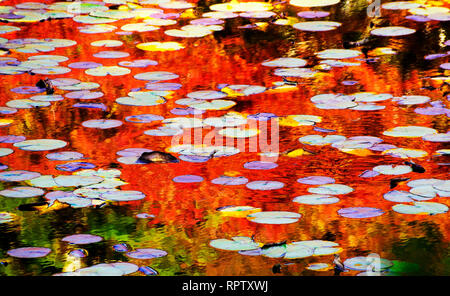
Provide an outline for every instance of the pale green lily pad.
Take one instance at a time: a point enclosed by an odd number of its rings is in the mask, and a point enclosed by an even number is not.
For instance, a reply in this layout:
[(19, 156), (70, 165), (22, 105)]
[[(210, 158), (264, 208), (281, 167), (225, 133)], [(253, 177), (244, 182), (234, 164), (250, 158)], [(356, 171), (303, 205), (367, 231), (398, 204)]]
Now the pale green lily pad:
[(392, 37), (409, 35), (414, 33), (417, 31), (414, 29), (408, 28), (400, 26), (391, 26), (387, 27), (384, 27), (375, 29), (370, 32), (370, 34), (378, 36), (392, 36)]
[(153, 106), (165, 103), (166, 101), (163, 97), (155, 95), (150, 95), (146, 97), (137, 97), (139, 98), (133, 97), (121, 97), (116, 99), (117, 103), (122, 105), (137, 106)]
[(391, 165), (381, 165), (374, 167), (372, 170), (377, 172), (381, 174), (388, 175), (397, 175), (406, 174), (412, 172), (412, 168), (410, 166), (404, 165), (399, 165), (395, 166)]
[(236, 105), (236, 102), (230, 100), (226, 100), (218, 99), (217, 100), (209, 101), (196, 100), (191, 103), (188, 103), (187, 106), (200, 110), (223, 110), (228, 109)]
[(441, 182), (440, 182), (436, 184), (433, 184), (433, 187), (438, 190), (449, 192), (450, 192), (450, 180), (446, 180)]
[(355, 93), (350, 96), (353, 96), (354, 97), (356, 102), (376, 102), (388, 100), (392, 98), (393, 97), (391, 94), (383, 93), (379, 94), (371, 92), (362, 92), (358, 93)]
[(131, 70), (127, 68), (116, 66), (102, 66), (98, 67), (85, 70), (85, 73), (92, 76), (109, 76), (107, 75), (114, 76), (119, 76), (126, 75), (132, 72), (131, 71)]
[(436, 197), (436, 189), (431, 185), (426, 185), (422, 186), (417, 186), (410, 189), (410, 192), (417, 195), (425, 197), (430, 199)]
[(9, 108), (25, 109), (29, 109), (37, 107), (47, 107), (51, 105), (51, 103), (50, 102), (36, 101), (29, 99), (15, 99), (17, 100), (13, 100), (6, 102), (6, 106), (11, 107)]
[(99, 88), (101, 86), (97, 83), (91, 82), (82, 82), (78, 83), (69, 85), (64, 85), (58, 86), (59, 89), (64, 90), (70, 91), (87, 90), (91, 90)]
[(45, 191), (41, 189), (33, 187), (19, 186), (21, 187), (14, 187), (6, 189), (0, 191), (0, 196), (2, 196), (12, 198), (28, 198), (35, 197), (43, 195)]
[(275, 69), (274, 74), (274, 75), (278, 76), (287, 77), (311, 78), (317, 74), (317, 72), (308, 68), (291, 67), (289, 68), (279, 68)]
[(316, 194), (329, 195), (336, 195), (347, 194), (355, 190), (351, 187), (346, 185), (340, 184), (324, 184), (326, 185), (321, 185), (317, 187), (308, 188), (308, 192)]
[(317, 205), (332, 204), (336, 203), (340, 201), (339, 198), (332, 196), (328, 195), (313, 194), (309, 195), (296, 196), (292, 201), (300, 204)]
[(317, 135), (308, 135), (302, 137), (298, 139), (300, 143), (311, 145), (320, 145), (318, 146), (324, 145), (328, 145), (334, 143), (341, 142), (346, 140), (346, 136), (336, 135), (329, 135), (325, 136)]
[(392, 208), (394, 211), (403, 214), (426, 214), (431, 215), (445, 213), (447, 212), (449, 208), (444, 204), (432, 202), (414, 202), (413, 205), (402, 204), (394, 205)]
[(204, 120), (204, 124), (206, 124), (210, 126), (219, 127), (230, 127), (242, 125), (247, 123), (247, 119), (240, 115), (235, 114), (229, 115), (225, 114), (224, 116), (220, 117), (211, 117), (207, 118)]
[(122, 25), (121, 30), (131, 32), (146, 32), (159, 30), (159, 27), (150, 25), (151, 24), (145, 23), (135, 23), (131, 24)]
[(100, 47), (118, 47), (123, 45), (123, 42), (118, 40), (99, 40), (91, 43), (91, 46)]
[(314, 252), (312, 248), (306, 246), (295, 244), (287, 244), (286, 247), (286, 252), (284, 256), (284, 259), (297, 259), (304, 258), (312, 256)]
[(168, 118), (163, 120), (162, 123), (169, 127), (174, 126), (180, 128), (198, 128), (203, 126), (203, 122), (201, 119), (197, 118), (177, 117), (175, 118)]
[(250, 238), (242, 239), (242, 237), (233, 237), (232, 240), (224, 239), (217, 239), (210, 241), (209, 245), (217, 249), (232, 251), (238, 251), (251, 250), (259, 248), (260, 244), (259, 244), (255, 242)]
[(337, 22), (329, 21), (309, 21), (305, 22), (302, 22), (293, 24), (293, 28), (304, 31), (316, 32), (317, 31), (329, 31), (334, 30), (341, 26), (341, 23)]
[(65, 74), (71, 71), (71, 69), (66, 67), (59, 66), (56, 66), (52, 67), (46, 67), (35, 69), (32, 70), (32, 73), (37, 74), (50, 75)]
[(89, 15), (93, 17), (102, 18), (107, 18), (119, 20), (133, 18), (134, 14), (130, 11), (112, 10), (95, 10), (89, 13)]
[(393, 128), (383, 132), (383, 135), (395, 137), (422, 137), (426, 135), (433, 134), (437, 133), (437, 130), (434, 129), (421, 126), (400, 126)]
[(283, 68), (296, 67), (302, 67), (306, 65), (307, 61), (303, 59), (299, 58), (291, 58), (285, 57), (287, 58), (279, 58), (272, 60), (266, 61), (262, 63), (263, 66), (272, 67), (279, 67)]
[(85, 186), (95, 184), (103, 181), (105, 180), (101, 177), (93, 176), (87, 176), (67, 175), (60, 175), (54, 178), (55, 183), (62, 187), (72, 187)]
[(382, 155), (389, 155), (394, 157), (403, 158), (419, 158), (427, 156), (428, 154), (426, 151), (418, 149), (397, 148), (396, 148), (392, 149), (389, 149), (382, 152)]
[(21, 150), (32, 151), (44, 151), (58, 149), (66, 146), (67, 142), (61, 140), (47, 139), (37, 139), (33, 140), (28, 140), (20, 142), (14, 143), (14, 146), (20, 148)]
[(37, 95), (29, 98), (30, 100), (42, 102), (47, 102), (60, 101), (64, 99), (64, 97), (60, 95)]
[(112, 32), (117, 29), (117, 27), (112, 25), (104, 24), (96, 24), (94, 25), (90, 25), (78, 28), (81, 33), (94, 34), (101, 33), (105, 33)]
[(58, 62), (64, 62), (69, 60), (69, 58), (65, 56), (57, 55), (34, 55), (36, 56), (31, 56), (27, 59), (30, 60), (50, 60)]
[(429, 185), (434, 186), (444, 181), (440, 179), (431, 178), (427, 179), (417, 179), (409, 181), (407, 184), (410, 187), (426, 186)]
[(141, 73), (134, 75), (134, 78), (140, 80), (155, 81), (159, 81), (170, 80), (175, 79), (179, 77), (179, 75), (169, 72), (163, 71), (156, 71), (152, 72), (149, 72)]
[(281, 258), (285, 256), (287, 251), (286, 246), (287, 245), (281, 245), (279, 246), (274, 246), (262, 249), (261, 250), (261, 255), (271, 258)]
[(99, 17), (95, 17), (87, 15), (78, 15), (73, 18), (73, 21), (80, 23), (87, 24), (105, 24), (114, 22), (118, 21), (115, 19)]
[(297, 222), (301, 217), (301, 214), (292, 212), (282, 211), (262, 211), (264, 212), (259, 212), (248, 215), (247, 218), (251, 221), (256, 223), (267, 224), (288, 224)]
[(359, 51), (357, 50), (343, 49), (327, 49), (317, 53), (318, 58), (325, 59), (342, 59), (358, 57), (359, 56), (363, 54)]
[(11, 154), (15, 151), (13, 149), (7, 148), (0, 148), (0, 157), (6, 156)]
[(46, 188), (58, 187), (59, 186), (55, 181), (52, 175), (43, 175), (41, 176), (27, 181), (27, 182), (29, 185), (37, 187)]
[(354, 270), (362, 271), (366, 271), (369, 267), (372, 268), (371, 265), (376, 270), (374, 271), (379, 271), (387, 269), (392, 266), (393, 266), (393, 264), (390, 260), (381, 258), (378, 259), (377, 257), (373, 256), (369, 256), (365, 257), (361, 256), (360, 257), (356, 257), (350, 258), (344, 261), (344, 266), (349, 269)]
[(125, 190), (118, 190), (120, 191), (107, 192), (100, 195), (100, 198), (105, 200), (114, 201), (129, 201), (140, 200), (145, 198), (145, 194), (139, 191)]

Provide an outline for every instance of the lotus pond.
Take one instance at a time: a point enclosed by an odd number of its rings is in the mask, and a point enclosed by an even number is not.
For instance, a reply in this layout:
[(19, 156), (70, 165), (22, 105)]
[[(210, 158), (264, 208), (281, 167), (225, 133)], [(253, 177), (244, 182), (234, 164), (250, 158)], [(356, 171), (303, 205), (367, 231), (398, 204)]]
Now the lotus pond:
[(449, 171), (450, 61), (450, 1), (293, 0), (260, 2), (173, 0), (113, 0), (73, 2), (4, 0), (0, 7), (0, 276), (75, 275), (150, 276), (161, 275), (275, 275), (332, 276), (335, 254), (339, 255), (346, 269), (340, 276), (371, 275), (450, 275)]

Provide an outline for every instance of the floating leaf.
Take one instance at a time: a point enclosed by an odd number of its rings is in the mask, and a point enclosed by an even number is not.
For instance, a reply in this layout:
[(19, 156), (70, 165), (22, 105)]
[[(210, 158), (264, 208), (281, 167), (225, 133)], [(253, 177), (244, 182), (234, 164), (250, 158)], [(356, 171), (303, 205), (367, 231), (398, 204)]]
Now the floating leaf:
[(384, 27), (375, 29), (370, 32), (370, 34), (378, 36), (395, 36), (393, 37), (399, 36), (403, 36), (412, 34), (416, 32), (416, 30), (414, 29), (404, 27), (400, 26), (391, 26), (387, 27)]
[(61, 239), (61, 241), (67, 242), (73, 244), (89, 244), (99, 242), (103, 240), (103, 238), (99, 236), (95, 235), (87, 234), (77, 234), (73, 235), (67, 236)]
[(38, 258), (47, 256), (51, 251), (52, 250), (48, 248), (38, 247), (22, 247), (24, 248), (19, 248), (10, 250), (6, 253), (10, 256), (18, 258)]
[(58, 149), (66, 146), (67, 142), (59, 140), (49, 139), (38, 139), (34, 140), (28, 140), (20, 142), (14, 144), (14, 146), (20, 148), (21, 150), (32, 151), (44, 151)]
[(215, 184), (224, 185), (243, 185), (247, 183), (248, 183), (248, 179), (244, 177), (239, 177), (225, 176), (221, 176), (217, 178), (216, 178), (211, 181), (211, 183)]
[(308, 192), (316, 194), (332, 195), (336, 195), (347, 194), (355, 190), (351, 187), (346, 185), (340, 184), (324, 184), (326, 185), (321, 185), (317, 187), (309, 188), (308, 187)]
[(392, 208), (394, 211), (403, 214), (407, 214), (432, 215), (444, 213), (448, 211), (448, 207), (444, 204), (431, 202), (413, 202), (413, 205), (402, 204), (394, 205)]
[(244, 164), (244, 166), (246, 169), (257, 170), (267, 170), (272, 169), (278, 167), (278, 166), (276, 163), (263, 161), (251, 161), (253, 162), (248, 162)]
[(368, 257), (359, 256), (361, 257), (356, 257), (350, 258), (344, 261), (344, 266), (349, 269), (353, 270), (364, 271), (368, 270), (368, 268), (374, 268), (374, 271), (381, 271), (390, 268), (394, 264), (389, 260), (381, 258), (379, 259), (375, 257), (367, 256)]
[(173, 177), (173, 181), (177, 183), (194, 183), (201, 182), (203, 181), (203, 177), (195, 175), (180, 175), (182, 176), (178, 176), (174, 178)]
[(383, 210), (377, 208), (369, 207), (350, 207), (348, 208), (343, 208), (339, 210), (338, 209), (338, 214), (341, 216), (348, 218), (357, 218), (355, 219), (363, 218), (367, 218), (376, 217), (381, 215), (385, 213)]
[(69, 176), (61, 175), (54, 178), (55, 181), (59, 186), (64, 187), (85, 186), (95, 184), (104, 181), (104, 179), (100, 177), (94, 176), (79, 176), (73, 175)]
[(334, 30), (341, 26), (341, 23), (329, 21), (310, 21), (306, 22), (302, 22), (293, 24), (293, 28), (304, 31), (309, 31), (313, 32), (320, 31), (327, 31)]
[(319, 185), (335, 183), (335, 179), (331, 178), (332, 177), (318, 176), (307, 176), (309, 177), (305, 177), (297, 179), (298, 184), (299, 183), (313, 185)]
[(142, 249), (137, 249), (134, 251), (129, 252), (125, 254), (128, 257), (135, 259), (142, 259), (140, 260), (146, 259), (150, 259), (162, 257), (166, 256), (168, 253), (165, 251), (157, 249), (145, 248), (140, 248)]
[(398, 137), (422, 137), (426, 135), (432, 134), (436, 134), (438, 132), (434, 129), (421, 126), (399, 126), (394, 128), (393, 128), (383, 132), (383, 134), (387, 136)]
[(0, 195), (5, 197), (16, 198), (28, 198), (40, 196), (44, 194), (46, 192), (41, 189), (32, 187), (21, 186), (19, 187), (14, 187), (6, 189), (0, 191)]
[(40, 173), (22, 170), (16, 170), (14, 171), (8, 171), (0, 172), (0, 181), (11, 182), (19, 182), (33, 179), (41, 176), (41, 174)]
[(116, 191), (108, 192), (101, 194), (100, 197), (101, 199), (113, 201), (129, 201), (140, 200), (145, 198), (145, 194), (139, 191), (123, 190), (119, 190), (121, 191)]
[(339, 198), (337, 198), (333, 196), (327, 195), (312, 194), (310, 195), (306, 195), (298, 196), (293, 199), (293, 203), (294, 202), (301, 204), (316, 205), (329, 204), (333, 204), (339, 202)]
[(85, 127), (92, 128), (104, 129), (115, 128), (120, 126), (123, 124), (120, 120), (104, 119), (100, 119), (96, 120), (91, 120), (85, 121), (81, 124)]
[(412, 172), (412, 170), (410, 166), (404, 165), (399, 165), (395, 166), (391, 165), (380, 165), (375, 167), (371, 170), (373, 170), (380, 173), (380, 174), (389, 175), (397, 175), (406, 174)]
[(284, 183), (276, 181), (253, 181), (246, 184), (246, 187), (253, 190), (274, 190), (279, 189), (284, 187)]
[(297, 213), (284, 211), (264, 211), (260, 212), (254, 213), (248, 215), (247, 218), (251, 221), (256, 223), (267, 224), (288, 224), (297, 222), (300, 217), (301, 219), (301, 215)]

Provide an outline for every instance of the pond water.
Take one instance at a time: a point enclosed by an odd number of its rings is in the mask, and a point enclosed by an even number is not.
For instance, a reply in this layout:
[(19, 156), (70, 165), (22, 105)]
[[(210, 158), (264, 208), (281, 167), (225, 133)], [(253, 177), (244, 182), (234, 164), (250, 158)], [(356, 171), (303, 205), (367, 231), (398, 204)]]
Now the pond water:
[[(213, 6), (221, 1), (86, 1), (79, 5), (69, 2), (41, 1), (1, 1), (0, 86), (0, 149), (1, 155), (0, 188), (0, 275), (53, 275), (103, 263), (130, 262), (130, 273), (110, 266), (93, 270), (100, 274), (146, 275), (132, 268), (149, 266), (160, 275), (333, 275), (333, 254), (338, 253), (348, 270), (340, 275), (355, 275), (366, 271), (371, 253), (383, 258), (377, 269), (388, 275), (450, 275), (449, 186), (449, 99), (448, 54), (450, 50), (448, 1), (397, 2), (381, 8), (379, 17), (367, 14), (368, 1), (284, 1)], [(55, 93), (34, 87), (38, 81), (49, 77)], [(149, 163), (136, 161), (144, 151), (161, 151)], [(103, 238), (85, 237), (82, 243), (65, 238), (75, 234), (90, 234)], [(178, 162), (161, 161), (169, 152)], [(11, 251), (22, 247), (38, 247), (42, 249)], [(320, 20), (333, 23), (303, 23)], [(193, 150), (192, 144), (206, 145)], [(315, 240), (323, 242), (292, 243)]]

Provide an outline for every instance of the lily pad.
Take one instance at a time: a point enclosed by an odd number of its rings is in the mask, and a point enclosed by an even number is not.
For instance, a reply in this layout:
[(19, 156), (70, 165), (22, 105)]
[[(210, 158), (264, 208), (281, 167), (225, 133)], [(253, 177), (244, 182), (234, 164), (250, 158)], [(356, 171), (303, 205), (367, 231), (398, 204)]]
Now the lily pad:
[(315, 205), (332, 204), (339, 202), (339, 198), (337, 198), (333, 196), (327, 195), (312, 194), (310, 195), (306, 195), (298, 196), (293, 199), (293, 203), (294, 202), (301, 204)]
[(46, 192), (41, 189), (32, 187), (21, 186), (19, 187), (14, 187), (6, 189), (0, 191), (0, 195), (5, 197), (14, 198), (28, 198), (40, 196), (44, 194)]
[(38, 247), (22, 247), (24, 248), (19, 248), (10, 250), (6, 253), (10, 256), (18, 258), (38, 258), (47, 256), (51, 251), (52, 250), (48, 248)]
[(343, 208), (339, 210), (338, 209), (338, 214), (341, 216), (348, 218), (357, 218), (355, 219), (363, 218), (367, 218), (376, 217), (381, 215), (385, 213), (383, 210), (377, 208), (369, 207), (350, 207), (348, 208)]
[(61, 241), (67, 242), (73, 244), (89, 244), (99, 242), (103, 240), (103, 238), (99, 236), (95, 235), (87, 234), (77, 234), (73, 235), (67, 236), (61, 239)]
[(239, 177), (225, 176), (221, 176), (217, 178), (216, 178), (211, 181), (211, 183), (221, 185), (230, 185), (234, 186), (239, 185), (243, 185), (247, 183), (248, 183), (248, 179), (244, 177)]
[(182, 176), (178, 176), (174, 178), (173, 177), (173, 181), (177, 183), (194, 183), (201, 182), (203, 181), (203, 177), (195, 175), (180, 175)]
[(327, 21), (310, 21), (306, 22), (302, 22), (293, 24), (293, 28), (304, 31), (316, 32), (329, 31), (334, 30), (341, 26), (341, 23), (337, 22)]
[(331, 178), (332, 177), (318, 176), (307, 176), (309, 177), (305, 177), (297, 179), (298, 184), (299, 183), (311, 185), (319, 185), (335, 183), (335, 179)]
[(253, 181), (246, 184), (246, 187), (253, 190), (274, 190), (278, 189), (283, 188), (285, 184), (281, 182), (277, 181)]
[(448, 211), (448, 207), (444, 204), (432, 202), (414, 202), (413, 205), (403, 204), (394, 205), (392, 208), (394, 211), (403, 214), (409, 214), (432, 215), (444, 213)]
[(432, 134), (436, 134), (437, 130), (434, 129), (421, 126), (399, 126), (394, 128), (393, 128), (383, 132), (384, 135), (394, 137), (406, 137), (410, 138), (417, 137), (422, 137), (426, 135)]
[(278, 167), (278, 166), (276, 163), (263, 161), (251, 161), (253, 162), (248, 162), (244, 164), (244, 166), (246, 169), (257, 170), (267, 170), (272, 169)]
[(292, 212), (282, 211), (263, 211), (261, 212), (253, 213), (248, 215), (247, 218), (251, 221), (255, 223), (268, 224), (288, 224), (297, 222), (301, 217), (301, 214)]
[(412, 34), (416, 32), (416, 30), (414, 29), (409, 28), (400, 26), (391, 26), (387, 27), (384, 27), (375, 29), (370, 32), (370, 34), (378, 36), (392, 36), (394, 37), (399, 36), (403, 36)]
[(93, 120), (95, 119), (91, 120), (85, 121), (81, 124), (85, 127), (92, 128), (104, 129), (115, 128), (120, 126), (124, 123), (120, 120), (104, 119)]
[(22, 170), (17, 170), (13, 171), (8, 171), (0, 172), (0, 181), (11, 182), (19, 182), (33, 179), (41, 176), (41, 174), (37, 172), (34, 172)]
[(389, 175), (399, 175), (406, 174), (412, 172), (412, 170), (410, 166), (404, 165), (399, 165), (395, 166), (391, 165), (380, 165), (375, 167), (371, 170), (373, 170), (380, 173), (380, 174)]
[(67, 142), (59, 140), (49, 139), (36, 139), (34, 140), (28, 140), (20, 142), (14, 144), (15, 147), (17, 147), (22, 150), (29, 151), (45, 151), (57, 149), (67, 146)]
[(344, 266), (347, 268), (352, 270), (365, 271), (370, 267), (371, 268), (375, 268), (375, 271), (380, 271), (385, 270), (393, 266), (393, 263), (389, 260), (381, 258), (380, 258), (378, 262), (377, 258), (374, 258), (370, 256), (365, 257), (361, 256), (360, 257), (356, 257), (350, 258), (344, 261)]
[(308, 192), (316, 194), (332, 195), (336, 195), (347, 194), (355, 190), (351, 187), (346, 185), (340, 184), (324, 184), (326, 185), (321, 185), (317, 187), (309, 188), (308, 187)]
[(166, 251), (158, 249), (146, 248), (140, 248), (142, 249), (137, 249), (134, 251), (129, 252), (125, 254), (128, 257), (135, 259), (142, 259), (140, 260), (157, 258), (166, 256), (168, 254)]
[(145, 198), (145, 194), (139, 191), (124, 190), (120, 190), (120, 191), (107, 192), (100, 195), (100, 198), (105, 200), (116, 201), (129, 201), (140, 200)]

